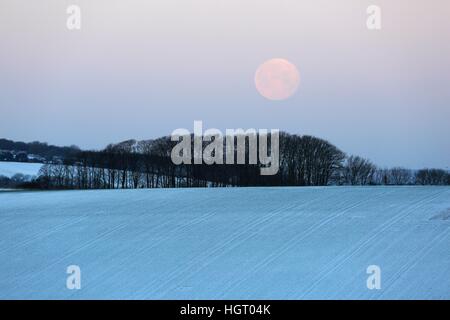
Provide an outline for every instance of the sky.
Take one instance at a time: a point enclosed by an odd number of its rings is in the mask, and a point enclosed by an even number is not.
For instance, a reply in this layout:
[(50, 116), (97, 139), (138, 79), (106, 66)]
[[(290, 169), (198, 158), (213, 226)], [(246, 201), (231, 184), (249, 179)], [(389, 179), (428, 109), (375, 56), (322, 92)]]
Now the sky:
[[(279, 129), (291, 133), (312, 135), (328, 140), (347, 153), (367, 157), (380, 166), (431, 167), (449, 168), (450, 161), (450, 2), (446, 0), (341, 0), (175, 0), (33, 0), (0, 0), (0, 138), (25, 141), (43, 141), (58, 145), (77, 145), (83, 148), (100, 149), (109, 143), (132, 139), (149, 139), (169, 134), (178, 127), (193, 130), (193, 120), (202, 120), (205, 129), (254, 128)], [(283, 58), (294, 64), (300, 72), (300, 84), (295, 95), (283, 101), (271, 101), (261, 96), (255, 88), (254, 75), (259, 65), (272, 58)], [(381, 8), (382, 30), (368, 30), (366, 8), (374, 3)], [(68, 30), (66, 8), (73, 3), (81, 8), (81, 30)]]

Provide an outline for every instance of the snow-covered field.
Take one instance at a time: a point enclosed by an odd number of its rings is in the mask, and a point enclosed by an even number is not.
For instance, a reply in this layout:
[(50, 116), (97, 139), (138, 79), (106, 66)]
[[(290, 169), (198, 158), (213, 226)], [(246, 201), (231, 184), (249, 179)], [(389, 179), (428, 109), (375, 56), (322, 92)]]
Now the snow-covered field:
[[(313, 298), (336, 299), (352, 298), (357, 299), (450, 299), (450, 187), (328, 187), (319, 188), (156, 189), (148, 190), (29, 192), (0, 192), (0, 298), (38, 298), (215, 299), (309, 299)], [(81, 290), (66, 289), (66, 267), (77, 264), (81, 269)], [(381, 269), (381, 290), (369, 290), (366, 285), (368, 265), (378, 265)]]
[(0, 176), (5, 176), (9, 178), (10, 178), (16, 174), (22, 174), (27, 175), (33, 177), (38, 175), (39, 171), (43, 164), (41, 163), (34, 163), (12, 162), (6, 162), (0, 161)]

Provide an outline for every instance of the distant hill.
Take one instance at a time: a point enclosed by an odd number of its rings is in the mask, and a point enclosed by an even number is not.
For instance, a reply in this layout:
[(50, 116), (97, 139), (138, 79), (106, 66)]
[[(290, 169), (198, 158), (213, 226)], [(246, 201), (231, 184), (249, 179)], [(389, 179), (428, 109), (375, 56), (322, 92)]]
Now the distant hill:
[(0, 161), (34, 162), (51, 162), (64, 159), (73, 156), (81, 150), (76, 146), (64, 147), (49, 145), (46, 143), (34, 141), (29, 143), (4, 139), (0, 139)]

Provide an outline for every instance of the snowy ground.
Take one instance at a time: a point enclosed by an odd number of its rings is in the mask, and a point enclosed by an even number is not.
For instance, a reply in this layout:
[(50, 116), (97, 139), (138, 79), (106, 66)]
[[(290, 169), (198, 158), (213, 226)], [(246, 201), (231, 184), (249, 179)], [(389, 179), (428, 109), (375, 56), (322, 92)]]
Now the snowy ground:
[[(313, 298), (336, 299), (384, 299), (391, 298), (414, 299), (450, 299), (450, 187), (369, 187), (365, 188), (329, 187), (323, 188), (174, 189), (109, 191), (13, 192), (0, 192), (0, 298), (53, 298), (200, 299), (309, 299)], [(66, 268), (70, 265), (79, 265), (81, 269), (81, 290), (66, 289)], [(368, 265), (378, 265), (381, 269), (381, 290), (369, 290), (366, 285)]]
[(0, 161), (0, 176), (5, 176), (9, 178), (10, 178), (16, 174), (20, 173), (21, 174), (32, 176), (32, 177), (37, 176), (38, 173), (43, 164), (41, 163), (34, 163), (12, 162), (6, 162)]

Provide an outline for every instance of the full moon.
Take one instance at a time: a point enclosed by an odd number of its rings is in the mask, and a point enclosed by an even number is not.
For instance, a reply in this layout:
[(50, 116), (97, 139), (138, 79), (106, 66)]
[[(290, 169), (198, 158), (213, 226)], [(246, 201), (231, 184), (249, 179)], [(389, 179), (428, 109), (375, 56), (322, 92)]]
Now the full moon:
[(270, 100), (283, 100), (288, 98), (294, 94), (298, 88), (300, 81), (300, 75), (295, 65), (285, 59), (277, 58), (266, 61), (257, 68), (255, 75), (255, 86), (259, 93), (264, 97)]

